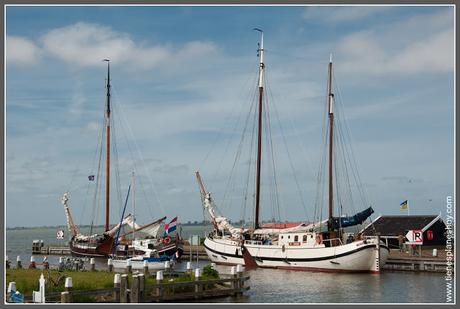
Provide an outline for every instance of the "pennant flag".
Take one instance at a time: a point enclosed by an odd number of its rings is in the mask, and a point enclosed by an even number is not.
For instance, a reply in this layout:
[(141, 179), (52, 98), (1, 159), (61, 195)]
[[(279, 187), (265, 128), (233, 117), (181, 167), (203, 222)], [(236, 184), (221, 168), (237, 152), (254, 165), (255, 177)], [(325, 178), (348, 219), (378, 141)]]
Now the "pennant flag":
[(406, 200), (400, 204), (401, 209), (407, 209), (408, 207), (408, 200)]
[(95, 175), (89, 175), (88, 178), (89, 181), (94, 181), (95, 177)]
[(176, 217), (172, 219), (170, 223), (165, 224), (164, 231), (164, 233), (165, 235), (170, 233), (176, 230), (177, 216)]

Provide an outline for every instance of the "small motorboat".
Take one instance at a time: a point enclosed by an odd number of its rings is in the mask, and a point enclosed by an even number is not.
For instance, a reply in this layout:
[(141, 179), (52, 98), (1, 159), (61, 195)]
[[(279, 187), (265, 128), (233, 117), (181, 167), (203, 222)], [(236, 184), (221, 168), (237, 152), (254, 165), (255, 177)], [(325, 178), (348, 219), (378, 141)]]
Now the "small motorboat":
[(159, 256), (157, 251), (155, 249), (147, 251), (144, 255), (139, 255), (127, 258), (120, 259), (119, 257), (112, 258), (112, 264), (115, 269), (123, 269), (127, 267), (131, 266), (132, 269), (143, 270), (147, 266), (149, 270), (169, 270), (173, 268), (176, 263), (177, 258), (180, 256), (179, 251), (172, 255), (168, 256), (165, 255)]

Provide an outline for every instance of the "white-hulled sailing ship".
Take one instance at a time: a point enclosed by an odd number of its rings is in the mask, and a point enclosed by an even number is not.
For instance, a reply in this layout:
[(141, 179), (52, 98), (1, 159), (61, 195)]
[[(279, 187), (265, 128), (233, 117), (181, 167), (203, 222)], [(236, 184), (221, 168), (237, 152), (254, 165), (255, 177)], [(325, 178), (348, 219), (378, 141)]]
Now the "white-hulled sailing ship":
[(264, 72), (265, 68), (264, 59), (263, 32), (259, 29), (254, 29), (261, 32), (261, 38), (258, 51), (259, 60), (258, 87), (257, 154), (255, 184), (254, 219), (252, 228), (234, 227), (227, 218), (217, 212), (215, 205), (210, 192), (206, 191), (199, 172), (196, 173), (200, 189), (203, 207), (208, 213), (213, 225), (213, 230), (206, 238), (204, 244), (207, 254), (212, 262), (231, 265), (242, 264), (248, 267), (261, 267), (302, 270), (337, 272), (380, 272), (381, 267), (387, 260), (389, 249), (377, 238), (362, 238), (359, 234), (344, 240), (344, 228), (361, 224), (374, 212), (371, 207), (352, 216), (333, 216), (334, 194), (333, 181), (334, 101), (334, 95), (332, 91), (332, 56), (329, 63), (328, 74), (328, 93), (327, 104), (328, 128), (327, 132), (328, 146), (328, 218), (311, 224), (304, 223), (293, 227), (283, 228), (266, 228), (260, 225), (259, 219), (261, 188), (261, 169), (262, 143), (264, 83)]
[[(107, 63), (106, 96), (106, 101), (104, 115), (104, 126), (105, 142), (102, 138), (99, 158), (102, 159), (103, 149), (105, 145), (105, 218), (104, 231), (102, 234), (92, 233), (93, 227), (93, 221), (91, 224), (91, 229), (89, 235), (82, 234), (73, 219), (68, 206), (69, 197), (68, 192), (64, 193), (61, 201), (64, 207), (68, 229), (71, 237), (69, 243), (70, 248), (72, 255), (81, 256), (101, 257), (116, 256), (127, 257), (145, 254), (154, 250), (155, 254), (162, 256), (168, 256), (175, 255), (179, 258), (182, 252), (182, 244), (178, 232), (173, 239), (168, 235), (164, 237), (158, 237), (158, 232), (166, 217), (161, 218), (150, 223), (141, 226), (137, 224), (134, 215), (129, 214), (122, 217), (117, 225), (111, 227), (109, 219), (110, 205), (110, 182), (111, 162), (110, 158), (111, 150), (111, 127), (113, 127), (111, 101), (111, 93), (110, 64), (109, 60), (105, 59)], [(133, 235), (138, 232), (141, 233), (146, 237), (142, 239), (129, 239), (128, 236)], [(98, 168), (98, 175), (89, 176), (90, 180), (98, 179), (95, 181), (99, 183), (99, 176), (100, 168)], [(122, 227), (127, 227), (129, 230), (120, 235), (120, 231)], [(96, 187), (95, 195), (98, 193)], [(94, 201), (97, 200), (95, 196)]]

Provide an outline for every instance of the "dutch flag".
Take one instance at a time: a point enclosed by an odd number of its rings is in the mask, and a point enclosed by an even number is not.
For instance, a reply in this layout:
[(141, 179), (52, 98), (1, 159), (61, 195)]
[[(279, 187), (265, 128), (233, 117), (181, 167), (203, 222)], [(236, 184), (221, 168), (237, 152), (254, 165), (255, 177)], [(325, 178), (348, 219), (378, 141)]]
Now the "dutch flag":
[(177, 216), (176, 217), (172, 219), (169, 223), (165, 224), (164, 231), (164, 233), (165, 235), (170, 233), (176, 230)]

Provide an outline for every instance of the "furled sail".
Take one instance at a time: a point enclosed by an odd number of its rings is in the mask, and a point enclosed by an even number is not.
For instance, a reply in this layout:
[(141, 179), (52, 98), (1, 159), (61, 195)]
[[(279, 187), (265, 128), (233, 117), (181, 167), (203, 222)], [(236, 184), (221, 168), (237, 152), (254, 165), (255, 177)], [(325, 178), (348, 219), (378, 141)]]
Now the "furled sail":
[(207, 192), (204, 197), (203, 205), (205, 209), (207, 209), (209, 213), (214, 225), (217, 229), (222, 231), (225, 230), (229, 231), (234, 238), (240, 238), (243, 233), (247, 231), (247, 229), (237, 228), (233, 227), (228, 220), (228, 219), (222, 216), (217, 216), (215, 212), (215, 210), (212, 204), (211, 193)]
[(356, 214), (352, 216), (338, 217), (333, 217), (332, 220), (331, 225), (332, 229), (336, 230), (336, 229), (357, 225), (362, 224), (367, 218), (371, 216), (371, 214), (375, 212), (374, 211), (371, 206), (363, 211)]
[(76, 236), (80, 234), (78, 228), (75, 224), (71, 215), (70, 210), (68, 207), (68, 200), (69, 200), (67, 191), (65, 192), (61, 200), (62, 205), (63, 204), (65, 212), (68, 229), (71, 236)]
[(129, 214), (122, 220), (121, 224), (119, 223), (115, 226), (109, 230), (104, 233), (105, 234), (110, 236), (114, 236), (117, 232), (117, 231), (120, 227), (121, 226), (130, 225), (128, 224), (133, 224), (133, 221), (132, 216), (133, 215)]
[(253, 234), (264, 235), (277, 235), (282, 233), (303, 232), (308, 232), (319, 231), (319, 229), (323, 226), (325, 226), (328, 220), (327, 219), (320, 222), (307, 224), (308, 223), (302, 223), (296, 226), (288, 228), (283, 228), (279, 229), (273, 228), (264, 228), (256, 229)]
[[(126, 233), (125, 234), (125, 235), (129, 234), (133, 232), (141, 232), (146, 234), (150, 236), (156, 237), (162, 223), (166, 217), (160, 219), (149, 224), (141, 226), (134, 222), (134, 220), (132, 214), (128, 214), (121, 222), (121, 226), (129, 226), (132, 230)], [(105, 234), (110, 236), (114, 236), (119, 228), (120, 228), (120, 223), (118, 224), (108, 231), (103, 234)]]

